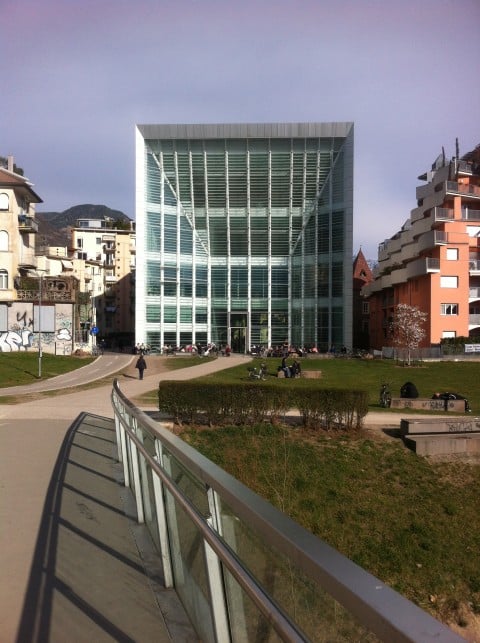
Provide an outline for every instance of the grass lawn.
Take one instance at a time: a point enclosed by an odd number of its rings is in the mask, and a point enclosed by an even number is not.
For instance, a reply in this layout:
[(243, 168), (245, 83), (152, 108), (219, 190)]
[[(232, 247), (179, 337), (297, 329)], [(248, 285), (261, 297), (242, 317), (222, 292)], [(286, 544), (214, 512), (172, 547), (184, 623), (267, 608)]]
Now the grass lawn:
[[(0, 388), (21, 385), (30, 384), (39, 380), (38, 376), (39, 366), (38, 353), (30, 352), (0, 352)], [(43, 353), (41, 362), (42, 380), (66, 373), (81, 367), (96, 359), (89, 357), (63, 356), (57, 356), (47, 353)]]
[(216, 430), (185, 430), (180, 437), (306, 528), (446, 624), (454, 623), (463, 629), (480, 622), (480, 465), (465, 464), (459, 461), (435, 463), (419, 457), (404, 447), (400, 440), (380, 439), (369, 434), (307, 433), (300, 429), (264, 425), (249, 427), (226, 427)]
[[(182, 438), (313, 533), (445, 623), (455, 624), (470, 641), (471, 632), (480, 627), (480, 465), (467, 463), (458, 458), (444, 461), (422, 458), (407, 449), (400, 440), (367, 431), (353, 434), (338, 432), (306, 432), (301, 428), (264, 426), (224, 427), (220, 429), (184, 428)], [(322, 370), (322, 378), (317, 380), (287, 380), (274, 377), (281, 360), (266, 360), (272, 386), (300, 386), (314, 382), (320, 387), (363, 388), (369, 392), (370, 411), (380, 411), (379, 390), (382, 382), (388, 382), (393, 396), (399, 396), (401, 386), (407, 381), (414, 381), (421, 397), (431, 397), (435, 391), (455, 391), (468, 397), (474, 414), (480, 412), (478, 389), (480, 362), (426, 362), (418, 366), (408, 367), (386, 360), (310, 359), (302, 361), (302, 369)], [(246, 380), (247, 366), (238, 366), (207, 377), (214, 380)], [(388, 410), (405, 415), (407, 411)]]
[[(478, 384), (480, 380), (480, 362), (473, 361), (423, 362), (420, 366), (407, 367), (390, 360), (334, 359), (315, 359), (310, 357), (300, 362), (303, 370), (322, 370), (322, 378), (317, 380), (297, 379), (276, 379), (276, 373), (281, 360), (272, 358), (265, 360), (269, 375), (268, 381), (274, 382), (281, 386), (301, 386), (315, 382), (321, 387), (332, 388), (347, 388), (364, 389), (368, 391), (370, 411), (380, 410), (379, 397), (380, 387), (383, 382), (388, 383), (393, 397), (399, 397), (401, 385), (410, 380), (416, 385), (420, 397), (429, 398), (437, 391), (449, 391), (459, 393), (468, 398), (472, 409), (472, 414), (480, 413), (480, 401)], [(247, 371), (245, 366), (240, 366), (209, 376), (210, 379), (233, 380), (247, 379)], [(405, 414), (406, 410), (393, 409), (389, 412)], [(253, 365), (260, 365), (262, 360), (254, 360)]]

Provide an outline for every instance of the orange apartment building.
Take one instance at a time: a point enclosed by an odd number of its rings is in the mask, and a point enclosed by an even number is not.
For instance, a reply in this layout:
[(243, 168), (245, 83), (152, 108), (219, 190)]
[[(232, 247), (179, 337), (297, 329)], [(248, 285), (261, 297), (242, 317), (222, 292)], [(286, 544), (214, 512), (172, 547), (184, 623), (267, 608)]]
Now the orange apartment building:
[(438, 345), (443, 338), (468, 337), (480, 339), (480, 144), (474, 150), (460, 158), (458, 153), (450, 160), (446, 160), (444, 152), (438, 157), (430, 170), (417, 178), (427, 183), (416, 188), (417, 207), (411, 211), (411, 216), (394, 236), (380, 244), (378, 252), (378, 265), (373, 272), (374, 281), (365, 285), (361, 292), (368, 302), (369, 316), (370, 348), (379, 350), (392, 345), (391, 326), (396, 306), (401, 303), (409, 304), (427, 313), (426, 334), (422, 347)]

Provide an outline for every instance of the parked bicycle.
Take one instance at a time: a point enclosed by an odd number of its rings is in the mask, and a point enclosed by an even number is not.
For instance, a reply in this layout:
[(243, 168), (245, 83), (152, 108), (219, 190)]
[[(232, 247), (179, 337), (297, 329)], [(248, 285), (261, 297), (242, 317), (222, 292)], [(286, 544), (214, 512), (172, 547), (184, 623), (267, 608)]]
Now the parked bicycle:
[(389, 408), (391, 404), (391, 395), (388, 384), (384, 382), (381, 386), (380, 393), (380, 406), (383, 408)]
[(260, 367), (259, 368), (255, 367), (249, 367), (248, 369), (249, 375), (249, 379), (256, 380), (265, 380), (267, 376), (267, 369), (266, 364), (262, 363)]

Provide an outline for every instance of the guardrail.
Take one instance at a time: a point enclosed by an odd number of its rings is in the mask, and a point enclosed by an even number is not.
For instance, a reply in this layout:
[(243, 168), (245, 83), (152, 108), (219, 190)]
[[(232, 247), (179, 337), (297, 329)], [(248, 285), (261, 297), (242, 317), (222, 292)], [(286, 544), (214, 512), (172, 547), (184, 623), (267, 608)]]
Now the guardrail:
[(123, 463), (124, 484), (132, 489), (136, 502), (138, 522), (146, 524), (161, 557), (166, 586), (175, 589), (202, 641), (219, 643), (281, 640), (290, 642), (323, 641), (366, 641), (455, 643), (464, 639), (290, 519), (137, 408), (124, 395), (115, 379), (111, 397), (114, 411), (119, 460)]

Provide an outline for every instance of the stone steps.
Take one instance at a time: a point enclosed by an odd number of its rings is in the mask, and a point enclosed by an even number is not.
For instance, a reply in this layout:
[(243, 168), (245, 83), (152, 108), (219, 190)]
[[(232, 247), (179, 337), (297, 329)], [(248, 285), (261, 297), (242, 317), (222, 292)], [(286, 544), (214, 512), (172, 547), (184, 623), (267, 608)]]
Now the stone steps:
[(449, 418), (402, 419), (400, 425), (400, 433), (406, 446), (419, 455), (433, 455), (466, 454), (480, 453), (480, 417), (453, 417)]

